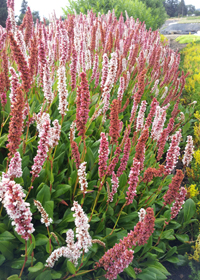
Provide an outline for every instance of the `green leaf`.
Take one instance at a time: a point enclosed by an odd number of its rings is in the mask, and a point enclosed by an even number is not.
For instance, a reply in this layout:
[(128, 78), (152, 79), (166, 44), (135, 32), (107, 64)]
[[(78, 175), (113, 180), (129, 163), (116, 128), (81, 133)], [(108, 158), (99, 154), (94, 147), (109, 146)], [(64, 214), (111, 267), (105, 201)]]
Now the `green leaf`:
[(152, 273), (155, 273), (156, 275), (156, 279), (163, 280), (167, 279), (166, 275), (159, 270), (158, 268), (154, 267), (148, 267), (148, 271)]
[(98, 225), (97, 230), (96, 228), (96, 233), (99, 233), (104, 229), (105, 225), (105, 219), (104, 219), (101, 221), (100, 222)]
[(22, 160), (22, 171), (27, 165), (28, 167), (29, 161), (29, 156), (27, 155), (28, 156), (24, 156)]
[(18, 278), (20, 277), (16, 274), (14, 275), (12, 275), (7, 278), (7, 280), (21, 280), (21, 278)]
[(33, 137), (29, 139), (26, 141), (26, 145), (27, 145), (34, 141), (37, 137), (38, 136), (33, 136)]
[(67, 267), (68, 271), (72, 274), (75, 274), (76, 270), (76, 269), (73, 263), (68, 260), (67, 263)]
[[(50, 188), (46, 185), (42, 183), (43, 185), (41, 189), (38, 193), (36, 197), (36, 199), (40, 201), (42, 205), (43, 205), (45, 201), (49, 201), (51, 196), (50, 192)], [(38, 189), (40, 187), (39, 185)]]
[(44, 265), (40, 262), (36, 263), (33, 267), (30, 267), (28, 268), (29, 272), (36, 272), (42, 269), (43, 269)]
[(162, 260), (165, 260), (170, 257), (176, 253), (177, 253), (177, 248), (175, 245), (173, 248), (172, 246), (165, 256), (166, 257)]
[(165, 259), (165, 260), (170, 262), (173, 263), (178, 263), (179, 261), (179, 259), (177, 257), (173, 256), (171, 257)]
[(0, 267), (2, 265), (6, 258), (2, 255), (0, 255)]
[(39, 233), (39, 234), (36, 235), (35, 240), (35, 246), (39, 246), (46, 245), (46, 243), (50, 240), (44, 235)]
[(112, 207), (110, 205), (108, 206), (107, 215), (113, 216), (114, 215), (114, 211)]
[(147, 244), (144, 245), (144, 248), (142, 252), (142, 255), (148, 251), (152, 246), (152, 237), (151, 235), (147, 243)]
[(138, 217), (138, 213), (136, 212), (132, 212), (134, 213), (131, 213), (127, 215), (120, 217), (119, 222), (120, 223), (130, 223), (128, 222), (132, 221)]
[(182, 131), (184, 135), (188, 130), (190, 127), (190, 122), (189, 122), (184, 125)]
[(38, 275), (35, 279), (36, 280), (44, 280), (49, 279), (47, 280), (52, 280), (51, 271), (49, 270), (47, 270), (43, 272)]
[(54, 162), (60, 158), (61, 156), (65, 154), (65, 151), (61, 152), (54, 160)]
[(61, 279), (62, 275), (63, 274), (55, 271), (52, 271), (51, 273), (52, 279)]
[(52, 194), (52, 198), (56, 198), (64, 194), (70, 190), (71, 188), (71, 186), (66, 184), (60, 184), (56, 186), (56, 191)]
[(0, 232), (5, 232), (6, 230), (6, 225), (4, 223), (0, 223)]
[(190, 198), (187, 200), (186, 201), (184, 205), (184, 221), (186, 222), (190, 220), (194, 215), (196, 211), (196, 209), (195, 202)]
[(134, 270), (132, 266), (129, 265), (129, 267), (125, 268), (124, 271), (125, 272), (131, 277), (133, 278), (131, 279), (136, 279), (137, 278)]
[(14, 269), (21, 269), (24, 263), (24, 257), (23, 259), (21, 258), (22, 259), (12, 261), (10, 267)]
[(176, 238), (183, 243), (184, 243), (188, 241), (189, 241), (189, 236), (186, 234), (175, 234)]
[[(96, 222), (100, 221), (100, 218), (97, 216), (93, 215), (91, 220), (90, 223), (92, 222)], [(91, 214), (88, 214), (88, 220), (90, 218)]]
[(54, 207), (54, 201), (46, 201), (44, 205), (44, 209), (45, 209), (49, 217), (53, 219)]
[[(87, 147), (87, 151), (85, 160), (87, 163), (89, 167), (90, 170), (94, 164), (95, 160), (92, 150), (91, 151), (90, 147)], [(88, 135), (92, 134), (88, 131), (86, 131), (90, 134)]]
[(32, 254), (31, 253), (33, 252), (34, 247), (34, 243), (31, 243), (29, 247), (28, 246), (27, 254), (28, 256)]
[(162, 273), (166, 275), (170, 275), (170, 274), (167, 270), (160, 262), (156, 261), (147, 261), (149, 262), (145, 262), (145, 264), (146, 266), (155, 268), (162, 272)]
[(148, 269), (144, 269), (142, 272), (137, 275), (137, 278), (143, 280), (157, 280), (156, 274), (152, 272), (148, 271)]
[(6, 259), (11, 260), (13, 259), (13, 246), (11, 242), (7, 241), (0, 241), (0, 250), (2, 254), (3, 254)]
[(160, 253), (164, 253), (164, 252), (161, 248), (155, 247), (153, 249), (158, 252)]
[(0, 138), (0, 148), (5, 146), (4, 145), (4, 144), (7, 140), (7, 135), (9, 134), (5, 134), (1, 137)]
[(172, 235), (174, 234), (174, 230), (173, 229), (169, 229), (169, 230), (164, 231), (161, 236), (161, 240), (162, 239), (174, 240), (176, 238)]
[(1, 234), (0, 235), (0, 241), (6, 241), (15, 239), (15, 236), (10, 233), (11, 232), (6, 231)]
[[(50, 254), (53, 250), (53, 246), (49, 241), (46, 245), (46, 252)], [(51, 249), (50, 247), (51, 245)]]

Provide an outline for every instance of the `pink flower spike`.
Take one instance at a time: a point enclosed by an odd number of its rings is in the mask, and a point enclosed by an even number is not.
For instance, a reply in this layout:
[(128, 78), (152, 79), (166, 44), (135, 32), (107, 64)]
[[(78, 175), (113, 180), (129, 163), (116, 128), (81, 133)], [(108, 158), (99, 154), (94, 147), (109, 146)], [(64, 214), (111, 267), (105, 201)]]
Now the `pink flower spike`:
[(113, 170), (111, 182), (112, 184), (112, 190), (108, 198), (107, 202), (111, 202), (113, 201), (113, 197), (116, 192), (117, 194), (117, 189), (119, 185), (119, 180), (114, 172)]
[(52, 148), (58, 145), (58, 144), (60, 137), (61, 129), (61, 125), (60, 125), (58, 120), (56, 118), (53, 122), (53, 126), (55, 127), (51, 127), (51, 133), (50, 131), (51, 136), (50, 141), (50, 145)]
[(131, 168), (131, 172), (130, 170), (128, 184), (129, 185), (128, 190), (126, 194), (127, 194), (126, 201), (127, 199), (127, 205), (131, 204), (132, 203), (134, 198), (136, 195), (136, 189), (139, 179), (140, 167), (140, 163), (135, 157), (133, 160), (133, 166)]
[(103, 58), (102, 72), (101, 83), (101, 87), (103, 87), (106, 81), (108, 74), (108, 66), (109, 60), (107, 54), (108, 53), (104, 53)]
[(176, 196), (176, 200), (173, 205), (171, 209), (171, 219), (174, 219), (178, 214), (184, 203), (185, 198), (187, 193), (187, 191), (183, 186), (182, 188), (181, 186), (180, 191), (177, 197)]
[(87, 192), (88, 184), (86, 179), (86, 175), (87, 175), (85, 171), (86, 171), (86, 168), (87, 162), (84, 162), (80, 164), (78, 171), (79, 182), (81, 186), (81, 191), (85, 194)]
[(3, 108), (5, 108), (5, 107), (7, 103), (7, 97), (5, 92), (4, 92), (0, 94), (1, 103)]
[(48, 217), (48, 215), (42, 206), (42, 205), (39, 201), (35, 200), (34, 199), (34, 204), (37, 208), (40, 213), (41, 213), (41, 218), (42, 216), (41, 221), (41, 223), (44, 223), (46, 227), (49, 227), (50, 225), (53, 221), (52, 219)]
[(22, 160), (20, 156), (19, 152), (17, 152), (13, 155), (15, 156), (11, 159), (9, 166), (7, 174), (6, 172), (6, 177), (9, 178), (13, 179), (18, 177), (19, 179), (22, 175), (22, 169), (21, 162)]
[(183, 157), (182, 161), (185, 166), (188, 166), (189, 164), (192, 160), (192, 154), (194, 153), (194, 149), (192, 136), (187, 136), (187, 142), (184, 153), (184, 157)]
[(40, 138), (38, 147), (37, 154), (34, 159), (34, 165), (32, 166), (32, 170), (31, 172), (33, 177), (32, 178), (33, 181), (35, 177), (38, 177), (40, 172), (42, 168), (46, 158), (47, 158), (47, 154), (49, 150), (50, 134), (50, 124), (49, 120), (46, 120), (42, 126), (43, 128), (40, 135)]
[(48, 65), (44, 65), (43, 74), (43, 87), (44, 95), (47, 101), (47, 103), (51, 104), (53, 100), (54, 95), (53, 97), (52, 86), (52, 82), (50, 78), (50, 73)]
[(75, 217), (76, 233), (77, 240), (80, 249), (82, 248), (86, 254), (89, 250), (89, 246), (90, 248), (92, 245), (92, 239), (89, 233), (89, 230), (90, 226), (88, 223), (88, 218), (86, 214), (84, 212), (82, 208), (78, 203), (79, 202), (74, 201), (73, 206), (71, 209), (71, 210), (76, 212), (72, 215)]
[(125, 81), (124, 77), (120, 77), (120, 85), (118, 90), (118, 94), (117, 94), (119, 102), (122, 102), (123, 95), (125, 90)]
[(100, 145), (98, 152), (99, 154), (99, 164), (98, 162), (99, 168), (99, 177), (102, 179), (105, 174), (105, 172), (107, 168), (107, 163), (109, 152), (109, 145), (108, 140), (104, 132), (101, 132)]
[(136, 127), (136, 131), (138, 131), (144, 127), (144, 115), (146, 108), (147, 103), (145, 99), (144, 101), (141, 102), (141, 104), (138, 115), (137, 120)]
[(23, 193), (22, 187), (9, 179), (3, 177), (2, 181), (0, 183), (0, 187), (1, 199), (6, 210), (8, 215), (12, 221), (12, 225), (15, 226), (15, 230), (23, 239), (28, 240), (30, 236), (34, 231), (35, 230), (32, 223), (31, 222), (32, 218), (32, 214), (30, 210), (30, 204), (24, 201), (25, 193)]
[(170, 174), (175, 167), (177, 163), (178, 158), (180, 154), (180, 150), (179, 145), (181, 138), (182, 135), (181, 134), (180, 130), (176, 132), (177, 133), (173, 135), (172, 138), (169, 149), (168, 149), (166, 157), (166, 161), (165, 172), (166, 174)]
[(119, 169), (118, 169), (117, 173), (117, 177), (120, 177), (123, 173), (123, 172), (126, 168), (129, 157), (130, 150), (131, 146), (131, 142), (130, 138), (127, 138), (124, 148), (124, 154), (121, 160)]
[(58, 70), (58, 83), (59, 101), (59, 106), (58, 108), (61, 115), (64, 116), (66, 111), (67, 111), (67, 108), (66, 108), (68, 104), (67, 100), (68, 94), (68, 90), (66, 88), (66, 73), (65, 66), (60, 66)]

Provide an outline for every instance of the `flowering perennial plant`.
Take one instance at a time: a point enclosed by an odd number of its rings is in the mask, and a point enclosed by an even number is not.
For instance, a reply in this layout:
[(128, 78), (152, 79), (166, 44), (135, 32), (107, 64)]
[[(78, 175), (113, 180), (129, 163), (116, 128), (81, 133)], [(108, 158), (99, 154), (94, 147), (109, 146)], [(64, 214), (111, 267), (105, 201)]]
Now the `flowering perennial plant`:
[[(189, 135), (184, 154), (182, 150), (186, 136), (186, 130), (190, 116), (181, 108), (183, 114), (179, 114), (180, 98), (187, 77), (184, 73), (178, 72), (180, 56), (162, 42), (158, 31), (146, 30), (145, 24), (127, 15), (125, 20), (122, 14), (118, 21), (113, 10), (106, 15), (96, 14), (89, 10), (87, 15), (77, 13), (68, 15), (66, 19), (57, 19), (55, 13), (51, 15), (48, 25), (37, 20), (34, 26), (29, 7), (21, 25), (17, 26), (14, 20), (14, 0), (7, 1), (9, 12), (6, 29), (0, 26), (0, 120), (1, 124), (0, 135), (0, 196), (1, 200), (0, 223), (0, 274), (3, 268), (6, 279), (16, 272), (21, 279), (46, 278), (72, 279), (72, 277), (93, 279), (104, 276), (108, 279), (116, 279), (121, 272), (124, 280), (130, 275), (134, 278), (136, 270), (140, 279), (149, 279), (152, 261), (154, 272), (165, 279), (168, 274), (159, 260), (171, 261), (167, 254), (173, 246), (170, 240), (180, 237), (179, 228), (186, 235), (193, 215), (191, 198), (186, 200), (183, 211), (178, 215), (186, 196), (186, 190), (181, 186), (185, 173), (176, 168), (179, 156), (183, 155), (183, 170), (190, 163), (193, 151), (193, 140)], [(197, 168), (199, 167), (199, 154), (197, 150), (194, 154)], [(12, 224), (21, 238), (13, 231)], [(48, 230), (43, 227), (40, 222), (44, 223)], [(193, 104), (190, 108), (190, 115), (193, 110)], [(46, 268), (42, 271), (45, 260)], [(155, 267), (164, 268), (158, 271)]]

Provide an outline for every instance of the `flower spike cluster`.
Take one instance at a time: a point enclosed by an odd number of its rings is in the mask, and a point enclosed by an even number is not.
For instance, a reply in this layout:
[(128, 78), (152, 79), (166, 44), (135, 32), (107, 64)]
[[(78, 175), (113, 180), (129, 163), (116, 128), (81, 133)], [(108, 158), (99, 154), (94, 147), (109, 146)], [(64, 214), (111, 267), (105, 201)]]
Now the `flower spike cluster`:
[(41, 221), (41, 223), (44, 223), (46, 227), (49, 227), (50, 225), (53, 221), (52, 219), (48, 217), (48, 215), (42, 206), (42, 205), (39, 201), (35, 200), (34, 199), (34, 204), (37, 208), (40, 213), (41, 213), (41, 218), (42, 216)]
[(2, 181), (0, 181), (0, 192), (1, 196), (0, 199), (3, 203), (8, 215), (12, 221), (12, 225), (15, 226), (15, 230), (23, 239), (27, 240), (31, 237), (30, 236), (34, 231), (35, 230), (32, 223), (31, 224), (32, 218), (32, 214), (29, 207), (30, 205), (29, 203), (25, 202), (23, 198), (26, 196), (22, 189), (21, 185), (17, 184), (13, 181), (12, 181), (8, 178), (2, 178)]
[(96, 265), (96, 267), (103, 267), (106, 272), (106, 276), (105, 274), (106, 279), (111, 280), (116, 279), (118, 274), (122, 272), (132, 262), (133, 258), (134, 250), (128, 250), (137, 245), (139, 246), (145, 244), (154, 231), (154, 227), (155, 221), (154, 213), (152, 208), (147, 208), (146, 211), (141, 210), (139, 214), (140, 220), (134, 228), (134, 231), (132, 231), (117, 244), (106, 252)]
[(69, 259), (76, 267), (78, 264), (78, 260), (83, 252), (87, 253), (92, 245), (92, 239), (89, 233), (89, 227), (87, 215), (83, 212), (83, 210), (79, 204), (75, 201), (74, 200), (73, 206), (71, 210), (76, 212), (72, 215), (75, 217), (76, 233), (77, 240), (75, 244), (74, 239), (74, 233), (72, 230), (68, 230), (66, 234), (66, 241), (67, 245), (65, 248), (64, 246), (54, 250), (46, 261), (47, 262), (46, 266), (52, 268), (57, 260), (62, 256)]

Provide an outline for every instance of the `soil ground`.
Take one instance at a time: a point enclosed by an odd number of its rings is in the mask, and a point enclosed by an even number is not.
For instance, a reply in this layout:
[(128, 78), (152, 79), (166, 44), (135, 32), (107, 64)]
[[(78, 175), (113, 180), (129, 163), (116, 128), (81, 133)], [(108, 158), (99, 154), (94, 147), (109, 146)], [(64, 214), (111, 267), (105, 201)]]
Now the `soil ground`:
[(191, 273), (191, 270), (189, 266), (188, 265), (182, 266), (176, 268), (172, 263), (166, 262), (167, 263), (163, 263), (163, 264), (166, 268), (171, 274), (172, 275), (168, 276), (167, 280), (187, 280), (191, 279), (189, 277)]
[(179, 51), (186, 47), (188, 45), (186, 44), (180, 44), (180, 43), (175, 41), (175, 39), (181, 35), (182, 34), (174, 34), (172, 35), (165, 35), (165, 37), (169, 40), (169, 44), (170, 48), (174, 50), (174, 51), (178, 50)]

